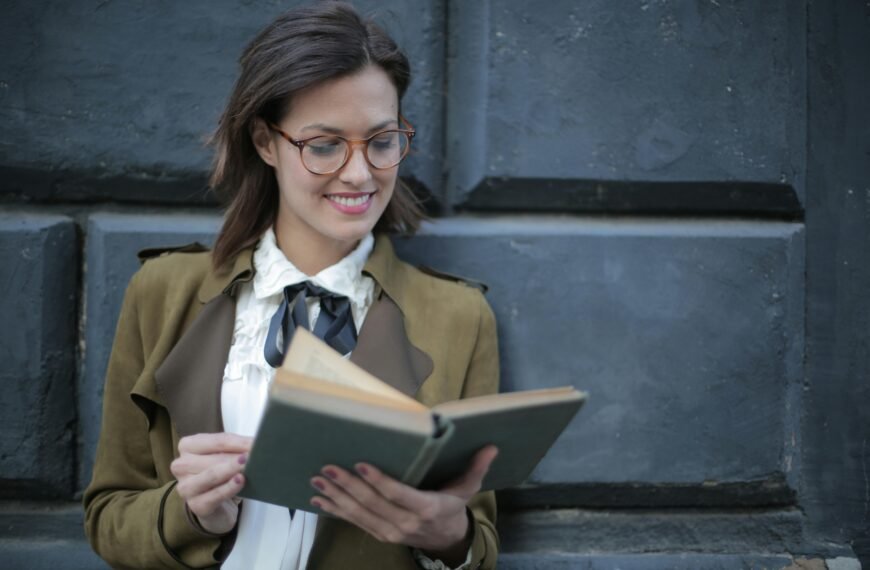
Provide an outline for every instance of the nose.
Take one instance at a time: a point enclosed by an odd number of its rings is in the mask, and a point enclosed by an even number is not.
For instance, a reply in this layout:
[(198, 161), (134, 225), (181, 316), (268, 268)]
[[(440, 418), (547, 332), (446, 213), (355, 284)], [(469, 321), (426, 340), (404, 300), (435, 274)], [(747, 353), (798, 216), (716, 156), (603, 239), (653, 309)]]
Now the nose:
[(344, 182), (361, 189), (366, 183), (372, 179), (371, 168), (364, 154), (364, 146), (357, 146), (352, 148), (350, 157), (347, 162), (340, 171), (340, 179)]

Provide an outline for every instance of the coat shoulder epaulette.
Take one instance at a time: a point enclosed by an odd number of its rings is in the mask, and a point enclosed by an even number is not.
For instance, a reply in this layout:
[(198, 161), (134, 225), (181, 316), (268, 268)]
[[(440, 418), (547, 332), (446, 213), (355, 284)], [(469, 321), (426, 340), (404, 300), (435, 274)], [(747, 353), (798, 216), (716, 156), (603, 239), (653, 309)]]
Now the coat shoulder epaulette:
[(416, 267), (422, 272), (428, 275), (438, 278), (462, 284), (470, 287), (479, 289), (482, 293), (486, 293), (489, 288), (485, 283), (464, 277), (440, 271), (424, 265), (420, 265)]
[(208, 251), (208, 247), (198, 242), (194, 242), (186, 245), (171, 247), (160, 247), (146, 248), (141, 250), (136, 254), (141, 264), (145, 261), (173, 253), (177, 252), (184, 253), (198, 253)]

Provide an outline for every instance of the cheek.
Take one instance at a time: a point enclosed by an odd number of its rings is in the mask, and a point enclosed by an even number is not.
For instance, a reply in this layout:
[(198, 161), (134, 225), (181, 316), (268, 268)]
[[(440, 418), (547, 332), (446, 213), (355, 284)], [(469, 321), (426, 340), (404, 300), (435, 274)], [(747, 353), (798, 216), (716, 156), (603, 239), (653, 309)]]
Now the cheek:
[(382, 189), (385, 201), (389, 201), (395, 192), (397, 183), (398, 183), (397, 174), (394, 172), (389, 173), (379, 172), (376, 176), (378, 187)]
[(278, 178), (281, 193), (289, 198), (296, 199), (309, 200), (319, 195), (327, 184), (329, 180), (322, 180), (329, 177), (320, 177), (312, 174), (303, 168), (299, 169), (291, 166), (275, 172)]

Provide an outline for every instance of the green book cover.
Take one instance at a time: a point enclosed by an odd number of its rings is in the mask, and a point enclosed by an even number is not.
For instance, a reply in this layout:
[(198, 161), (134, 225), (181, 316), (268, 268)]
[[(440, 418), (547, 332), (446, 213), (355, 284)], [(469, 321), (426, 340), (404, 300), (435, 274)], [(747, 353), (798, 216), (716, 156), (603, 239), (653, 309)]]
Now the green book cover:
[(413, 486), (435, 490), (465, 472), (475, 452), (490, 443), (499, 447), (499, 453), (483, 483), (483, 490), (517, 486), (525, 480), (585, 401), (585, 394), (569, 387), (498, 394), (444, 403), (431, 410), (367, 374), (306, 331), (297, 331), (282, 368), (278, 370), (245, 470), (246, 482), (240, 496), (312, 512), (309, 500), (317, 494), (309, 482), (328, 463), (350, 470), (359, 462), (371, 463), (392, 477)]
[(501, 489), (519, 485), (528, 477), (580, 408), (585, 400), (586, 395), (571, 388), (511, 393), (519, 397), (512, 401), (508, 394), (481, 397), (473, 400), (484, 400), (493, 407), (465, 410), (460, 407), (469, 401), (452, 402), (436, 407), (446, 421), (452, 422), (454, 435), (445, 442), (436, 460), (419, 486), (428, 489), (436, 489), (464, 473), (476, 451), (489, 444), (497, 445), (499, 453), (482, 483), (482, 490)]

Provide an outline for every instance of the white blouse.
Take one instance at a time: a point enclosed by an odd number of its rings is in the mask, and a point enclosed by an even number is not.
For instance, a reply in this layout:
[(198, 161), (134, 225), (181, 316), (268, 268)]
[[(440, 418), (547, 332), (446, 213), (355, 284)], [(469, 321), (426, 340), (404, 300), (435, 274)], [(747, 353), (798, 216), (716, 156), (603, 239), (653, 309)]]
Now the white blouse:
[[(251, 282), (243, 284), (238, 294), (233, 337), (225, 369), (221, 393), (221, 409), (225, 431), (248, 436), (254, 436), (261, 419), (275, 371), (264, 359), (264, 346), (270, 320), (281, 302), (284, 287), (310, 279), (314, 284), (348, 297), (357, 330), (361, 327), (373, 298), (374, 280), (362, 274), (362, 269), (373, 247), (374, 241), (371, 233), (346, 257), (312, 277), (305, 275), (287, 259), (277, 245), (274, 232), (268, 229), (253, 255), (255, 274)], [(292, 518), (287, 508), (245, 499), (241, 512), (235, 545), (221, 568), (234, 570), (267, 569), (295, 570), (305, 568), (313, 541), (317, 520), (316, 514), (297, 510)], [(316, 299), (307, 299), (309, 323), (313, 327), (320, 312), (320, 306)]]

